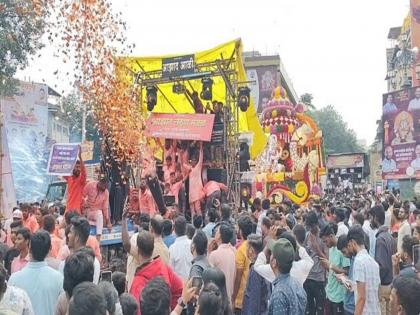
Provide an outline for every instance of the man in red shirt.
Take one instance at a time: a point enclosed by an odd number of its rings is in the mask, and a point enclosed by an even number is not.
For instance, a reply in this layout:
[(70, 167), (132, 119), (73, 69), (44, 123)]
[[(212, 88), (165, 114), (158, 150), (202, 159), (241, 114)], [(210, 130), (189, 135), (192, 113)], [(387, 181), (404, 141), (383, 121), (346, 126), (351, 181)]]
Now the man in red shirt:
[(79, 145), (79, 159), (76, 164), (73, 170), (73, 175), (64, 177), (67, 182), (67, 201), (66, 212), (74, 210), (81, 214), (82, 198), (84, 188), (86, 184), (86, 169), (81, 156), (81, 148)]
[(156, 277), (162, 277), (169, 287), (171, 292), (171, 309), (175, 308), (178, 300), (182, 293), (183, 287), (183, 283), (180, 277), (178, 277), (172, 269), (164, 263), (160, 257), (153, 259), (152, 258), (154, 247), (154, 236), (149, 232), (143, 231), (138, 234), (137, 241), (137, 245), (139, 261), (139, 265), (136, 272), (129, 293), (140, 303), (141, 292), (149, 281)]

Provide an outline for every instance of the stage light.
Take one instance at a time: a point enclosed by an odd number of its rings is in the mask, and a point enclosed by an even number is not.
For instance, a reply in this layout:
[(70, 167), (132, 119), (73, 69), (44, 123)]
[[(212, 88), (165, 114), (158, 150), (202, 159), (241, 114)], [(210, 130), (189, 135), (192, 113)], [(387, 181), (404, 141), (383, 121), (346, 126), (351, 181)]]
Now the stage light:
[(238, 91), (238, 105), (240, 108), (242, 112), (246, 112), (250, 104), (250, 90), (248, 87), (244, 86), (242, 87), (240, 87)]
[(210, 78), (203, 78), (202, 81), (202, 91), (200, 95), (201, 99), (206, 100), (212, 100), (212, 90), (213, 80)]
[(175, 83), (172, 88), (172, 92), (175, 94), (183, 94), (186, 90), (184, 85), (179, 83)]
[(147, 87), (146, 88), (146, 92), (147, 106), (147, 110), (151, 112), (157, 103), (157, 88), (154, 86), (149, 86)]

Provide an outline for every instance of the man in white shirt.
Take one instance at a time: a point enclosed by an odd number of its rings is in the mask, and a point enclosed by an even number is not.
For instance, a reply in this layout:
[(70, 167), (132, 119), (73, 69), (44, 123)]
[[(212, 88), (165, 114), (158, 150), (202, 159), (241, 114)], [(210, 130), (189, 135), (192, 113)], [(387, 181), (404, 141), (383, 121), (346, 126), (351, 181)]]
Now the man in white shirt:
[(416, 88), (415, 93), (415, 98), (414, 98), (409, 102), (408, 111), (420, 110), (420, 88)]
[(365, 216), (365, 220), (364, 223), (362, 227), (364, 232), (368, 235), (369, 239), (369, 252), (370, 256), (375, 257), (376, 241), (376, 235), (378, 231), (378, 229), (377, 228), (372, 226), (370, 219), (369, 221)]
[(335, 210), (334, 214), (336, 223), (337, 223), (337, 227), (338, 227), (336, 236), (337, 238), (341, 236), (342, 235), (346, 235), (348, 232), (348, 227), (344, 224), (345, 216), (345, 210), (341, 208), (339, 208)]
[(349, 253), (353, 256), (355, 256), (353, 267), (353, 279), (356, 283), (355, 296), (354, 295), (355, 307), (354, 314), (360, 315), (363, 314), (381, 314), (379, 299), (380, 276), (379, 265), (367, 252), (364, 245), (365, 241), (364, 230), (358, 225), (352, 227), (347, 235), (347, 239), (348, 243), (347, 248)]
[(391, 229), (393, 213), (394, 207), (395, 199), (393, 196), (389, 196), (387, 200), (389, 206), (387, 210), (386, 209), (385, 218), (385, 223), (384, 225)]
[[(90, 234), (90, 225), (88, 221), (85, 217), (77, 216), (73, 218), (72, 217), (70, 231), (68, 235), (68, 246), (71, 253), (73, 253), (79, 250), (85, 250), (86, 244)], [(94, 272), (93, 283), (98, 284), (100, 275), (100, 263), (95, 256), (94, 263)], [(65, 261), (62, 261), (59, 266), (59, 272), (64, 273)]]
[(184, 216), (178, 216), (175, 221), (175, 233), (177, 237), (174, 243), (170, 246), (169, 250), (170, 258), (169, 264), (172, 269), (176, 273), (181, 277), (184, 281), (188, 279), (190, 270), (191, 269), (193, 257), (191, 251), (191, 242), (186, 235), (187, 222)]
[(256, 232), (257, 235), (262, 235), (262, 228), (261, 230), (263, 218), (266, 217), (267, 213), (267, 212), (270, 208), (270, 200), (268, 199), (264, 199), (262, 202), (262, 211), (258, 219), (257, 227)]
[(382, 171), (385, 173), (392, 172), (397, 170), (396, 162), (393, 158), (392, 160), (393, 154), (393, 150), (391, 146), (387, 146), (385, 150), (385, 157), (383, 161), (382, 162)]
[[(292, 267), (290, 271), (290, 276), (296, 279), (302, 286), (306, 279), (314, 263), (312, 259), (308, 254), (304, 247), (298, 246), (295, 239), (292, 235), (288, 233), (290, 237), (285, 237), (283, 238), (287, 238), (298, 251), (300, 259), (299, 261), (293, 261)], [(269, 260), (267, 256), (268, 251), (272, 252), (270, 247), (274, 245), (275, 241), (271, 239), (268, 242), (266, 249), (258, 255), (257, 259), (254, 265), (255, 271), (265, 279), (271, 283), (276, 279), (276, 277), (269, 263)]]
[(409, 204), (408, 202), (404, 202), (403, 206), (400, 208), (398, 216), (401, 221), (401, 224), (398, 231), (397, 248), (398, 253), (402, 255), (403, 251), (402, 248), (403, 238), (407, 235), (411, 236), (411, 228), (409, 222), (408, 224), (409, 210)]

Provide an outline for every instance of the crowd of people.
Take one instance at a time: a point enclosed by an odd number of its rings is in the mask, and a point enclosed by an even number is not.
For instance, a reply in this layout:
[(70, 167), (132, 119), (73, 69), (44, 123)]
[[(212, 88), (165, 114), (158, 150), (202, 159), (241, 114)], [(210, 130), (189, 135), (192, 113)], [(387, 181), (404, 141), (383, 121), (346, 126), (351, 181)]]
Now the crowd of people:
[[(286, 200), (279, 204), (272, 204), (270, 199), (254, 199), (249, 209), (236, 209), (223, 202), (222, 193), (227, 187), (212, 180), (203, 185), (201, 178), (202, 146), (197, 147), (186, 165), (177, 163), (184, 150), (168, 143), (162, 179), (152, 178), (146, 167), (139, 191), (132, 191), (124, 207), (121, 224), (122, 246), (127, 254), (126, 265), (118, 270), (105, 270), (100, 245), (103, 227), (112, 228), (109, 212), (109, 199), (106, 180), (87, 181), (85, 168), (80, 156), (71, 176), (67, 177), (68, 189), (67, 205), (61, 207), (22, 203), (13, 210), (12, 218), (5, 221), (0, 235), (0, 314), (71, 315), (173, 315), (177, 314), (218, 315), (299, 314), (321, 315), (349, 314), (420, 315), (420, 279), (417, 274), (420, 269), (420, 201), (402, 201), (391, 193), (378, 196), (372, 193), (327, 196), (322, 199), (311, 199), (298, 206)], [(156, 201), (150, 187), (150, 181), (169, 185), (169, 190), (179, 183), (175, 190), (179, 199), (182, 191), (187, 201), (184, 207), (178, 207), (169, 215), (167, 209), (156, 211)], [(127, 227), (134, 214), (137, 232), (131, 235)]]
[(173, 218), (165, 218), (158, 214), (141, 213), (137, 232), (130, 236), (127, 225), (131, 205), (126, 205), (122, 222), (122, 244), (128, 255), (126, 269), (114, 272), (108, 280), (101, 271), (101, 255), (98, 239), (90, 235), (91, 225), (87, 217), (74, 210), (58, 213), (56, 208), (42, 210), (38, 204), (22, 204), (14, 210), (12, 219), (5, 223), (1, 236), (0, 295), (0, 314), (71, 315), (93, 314), (102, 315), (153, 315), (198, 314), (202, 315), (259, 314), (349, 314), (420, 315), (420, 280), (418, 276), (419, 266), (420, 202), (402, 202), (391, 194), (374, 199), (372, 195), (360, 195), (351, 199), (311, 200), (299, 207), (287, 201), (275, 206), (267, 199), (254, 199), (250, 211), (235, 211), (227, 204), (216, 202), (207, 209), (205, 218), (198, 214), (193, 216), (190, 223), (181, 212)]

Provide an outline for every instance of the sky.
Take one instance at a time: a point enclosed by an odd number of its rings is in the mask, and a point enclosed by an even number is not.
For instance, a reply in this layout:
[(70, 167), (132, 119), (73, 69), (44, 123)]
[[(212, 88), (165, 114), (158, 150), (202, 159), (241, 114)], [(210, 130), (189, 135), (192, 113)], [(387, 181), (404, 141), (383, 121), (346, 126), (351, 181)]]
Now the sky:
[[(242, 38), (244, 51), (255, 50), (265, 54), (279, 54), (298, 95), (310, 92), (314, 97), (313, 102), (318, 109), (331, 104), (339, 111), (350, 128), (354, 129), (359, 139), (366, 140), (369, 145), (376, 135), (376, 120), (380, 118), (382, 94), (386, 92), (386, 64), (385, 51), (390, 45), (387, 36), (390, 27), (400, 26), (409, 9), (409, 0), (262, 0), (258, 1), (238, 0), (214, 0), (210, 1), (182, 0), (175, 1), (167, 0), (112, 0), (114, 11), (121, 11), (128, 26), (128, 41), (137, 44), (133, 54), (138, 56), (157, 55), (172, 53), (188, 53), (207, 49), (236, 38)], [(53, 87), (55, 83), (63, 87), (63, 82), (57, 83), (53, 72), (63, 66), (61, 61), (52, 57), (53, 49), (47, 45), (41, 52), (41, 56), (25, 69), (17, 74), (20, 79), (29, 79), (38, 83), (44, 80)]]

